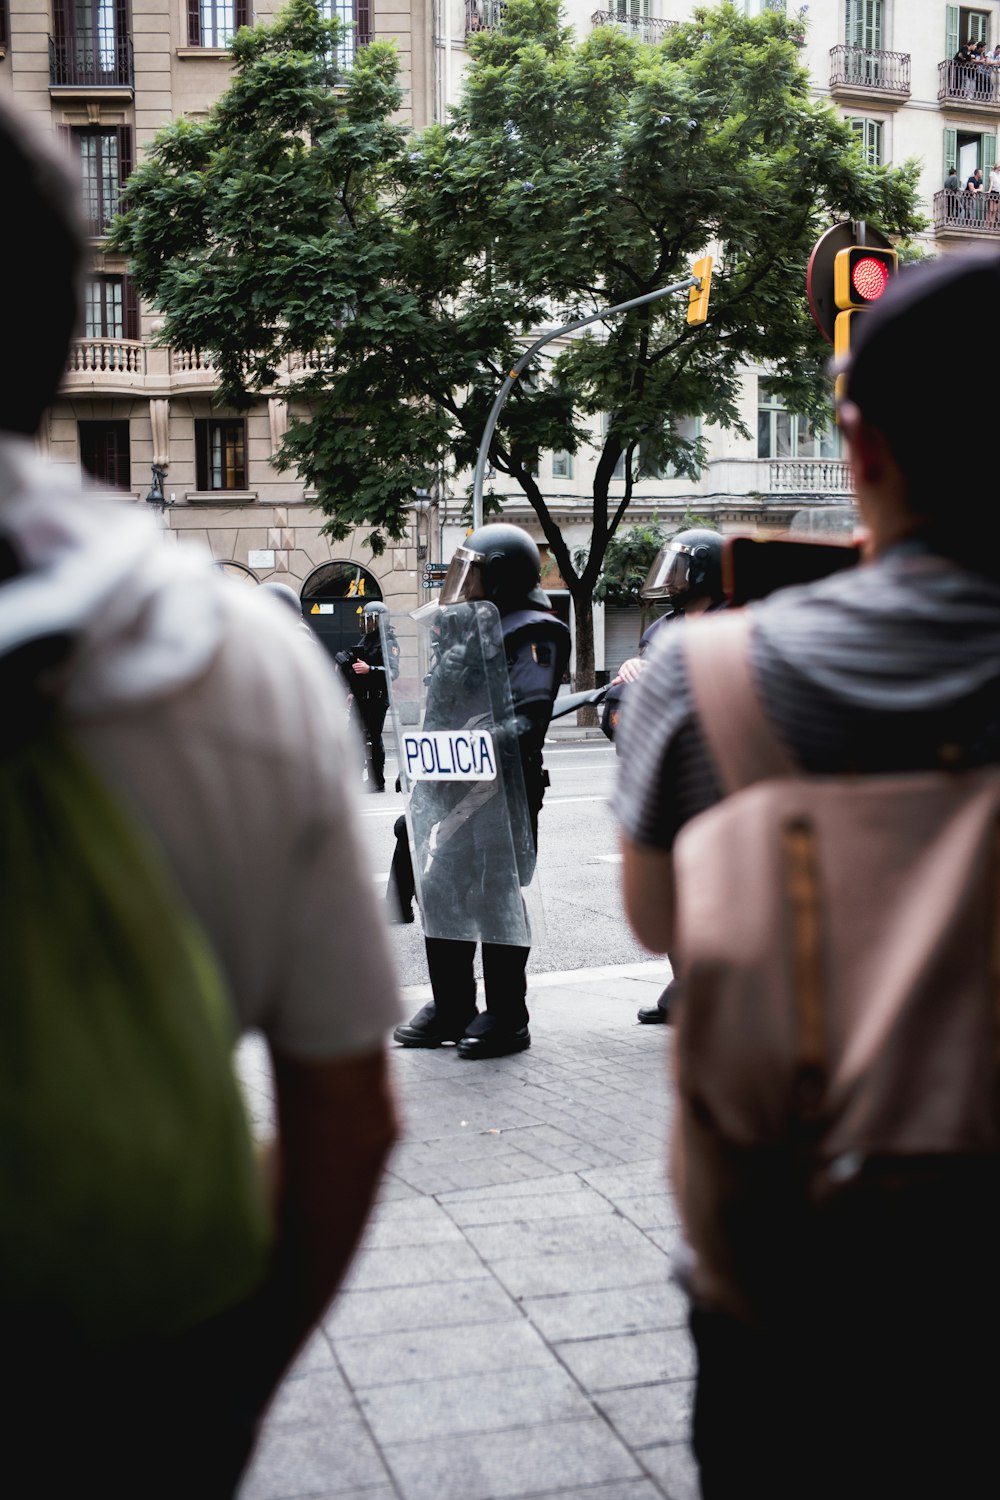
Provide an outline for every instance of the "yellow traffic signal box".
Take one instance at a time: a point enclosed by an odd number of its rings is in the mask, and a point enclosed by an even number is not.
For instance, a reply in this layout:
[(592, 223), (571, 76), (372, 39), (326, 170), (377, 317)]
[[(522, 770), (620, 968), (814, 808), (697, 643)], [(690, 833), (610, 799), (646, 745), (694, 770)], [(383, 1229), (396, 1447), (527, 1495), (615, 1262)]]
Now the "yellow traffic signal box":
[(699, 279), (699, 285), (690, 289), (687, 321), (688, 325), (700, 325), (706, 321), (711, 284), (713, 261), (712, 255), (707, 255), (695, 262), (692, 268), (692, 276)]

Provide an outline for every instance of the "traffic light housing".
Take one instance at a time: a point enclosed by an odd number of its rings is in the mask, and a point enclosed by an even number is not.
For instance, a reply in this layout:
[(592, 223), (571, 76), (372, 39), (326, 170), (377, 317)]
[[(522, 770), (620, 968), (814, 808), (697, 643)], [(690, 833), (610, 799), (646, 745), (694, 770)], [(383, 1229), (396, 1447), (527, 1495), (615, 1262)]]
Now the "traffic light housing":
[(687, 321), (688, 325), (700, 325), (706, 321), (711, 284), (713, 261), (712, 255), (706, 255), (694, 263), (691, 275), (699, 280), (699, 285), (690, 289)]
[(834, 262), (834, 299), (838, 312), (834, 327), (835, 356), (839, 361), (851, 353), (852, 339), (859, 326), (859, 316), (882, 297), (898, 268), (898, 257), (895, 250), (877, 247), (852, 246), (838, 252)]

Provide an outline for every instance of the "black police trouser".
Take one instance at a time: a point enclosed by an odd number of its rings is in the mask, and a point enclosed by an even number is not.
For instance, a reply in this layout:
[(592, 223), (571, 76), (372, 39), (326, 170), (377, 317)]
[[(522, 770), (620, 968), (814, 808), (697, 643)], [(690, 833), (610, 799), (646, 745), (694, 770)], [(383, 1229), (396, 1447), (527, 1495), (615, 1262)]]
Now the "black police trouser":
[(398, 903), (400, 912), (404, 914), (410, 911), (415, 895), (415, 881), (405, 816), (401, 816), (395, 821), (393, 830), (396, 842), (389, 874), (387, 896), (394, 898)]
[(388, 705), (386, 699), (359, 700), (359, 708), (366, 739), (366, 759), (368, 768), (369, 782), (379, 786), (384, 786), (385, 751), (382, 733)]
[[(476, 982), (474, 974), (476, 942), (424, 937), (436, 1013), (439, 1017), (467, 1024), (476, 1009)], [(516, 1030), (528, 1024), (528, 1013), (525, 1002), (527, 986), (525, 972), (530, 948), (483, 942), (482, 949), (487, 1012), (499, 1030)]]

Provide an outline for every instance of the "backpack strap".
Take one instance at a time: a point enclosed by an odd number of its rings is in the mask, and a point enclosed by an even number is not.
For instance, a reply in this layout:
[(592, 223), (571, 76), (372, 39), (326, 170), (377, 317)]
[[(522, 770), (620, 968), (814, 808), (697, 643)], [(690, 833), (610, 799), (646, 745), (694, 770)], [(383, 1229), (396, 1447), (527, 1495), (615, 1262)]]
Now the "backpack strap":
[(716, 614), (704, 621), (697, 618), (687, 621), (682, 634), (688, 677), (698, 721), (726, 792), (731, 794), (757, 781), (794, 774), (800, 769), (768, 721), (756, 685), (750, 650), (751, 620), (744, 610)]

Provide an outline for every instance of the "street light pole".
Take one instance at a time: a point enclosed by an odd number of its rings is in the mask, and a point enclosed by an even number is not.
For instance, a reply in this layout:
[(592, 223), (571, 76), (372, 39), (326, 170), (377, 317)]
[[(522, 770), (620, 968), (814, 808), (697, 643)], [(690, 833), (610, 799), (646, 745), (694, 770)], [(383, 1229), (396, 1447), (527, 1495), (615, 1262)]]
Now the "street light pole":
[(508, 394), (525, 367), (537, 351), (550, 341), (580, 329), (593, 322), (616, 316), (668, 295), (688, 290), (701, 285), (701, 278), (689, 277), (681, 281), (622, 303), (604, 309), (551, 331), (532, 343), (510, 371), (498, 393), (486, 423), (478, 454), (474, 480), (473, 505), (473, 525), (476, 530), (483, 524), (483, 486), (489, 448), (498, 418)]

